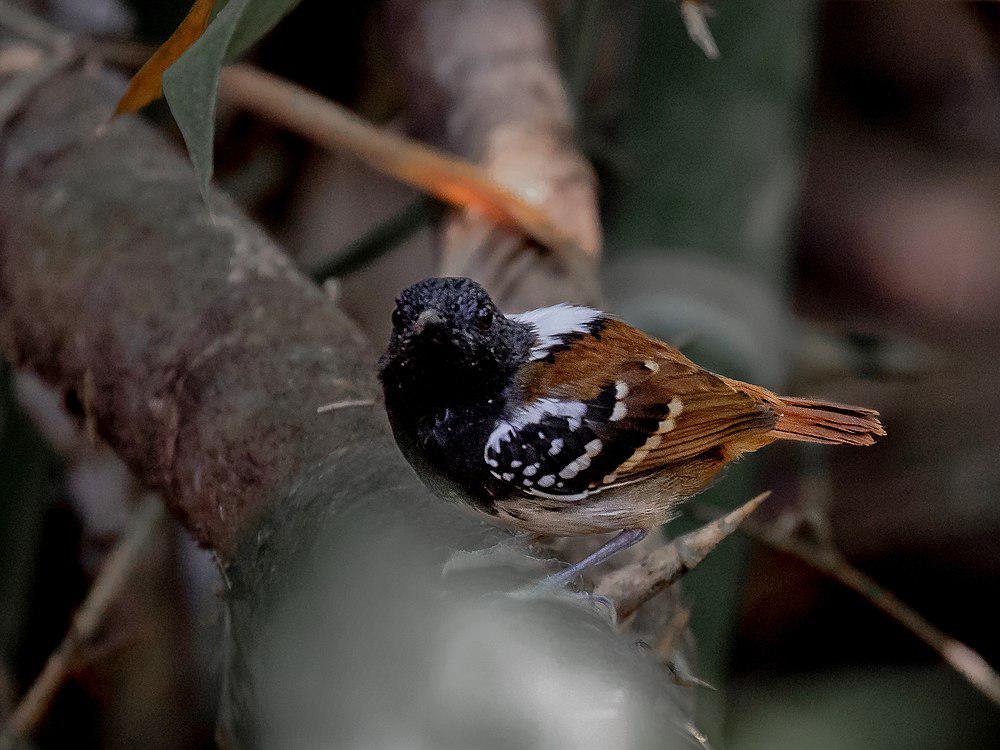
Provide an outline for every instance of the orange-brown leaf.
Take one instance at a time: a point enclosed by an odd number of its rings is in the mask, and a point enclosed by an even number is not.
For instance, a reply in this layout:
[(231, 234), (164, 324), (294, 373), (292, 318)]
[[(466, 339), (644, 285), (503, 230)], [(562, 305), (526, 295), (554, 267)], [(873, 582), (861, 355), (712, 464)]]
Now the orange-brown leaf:
[(163, 43), (135, 75), (130, 82), (127, 90), (118, 103), (115, 115), (133, 112), (162, 96), (162, 77), (164, 72), (193, 44), (201, 37), (208, 25), (215, 0), (196, 0), (187, 15), (167, 41)]

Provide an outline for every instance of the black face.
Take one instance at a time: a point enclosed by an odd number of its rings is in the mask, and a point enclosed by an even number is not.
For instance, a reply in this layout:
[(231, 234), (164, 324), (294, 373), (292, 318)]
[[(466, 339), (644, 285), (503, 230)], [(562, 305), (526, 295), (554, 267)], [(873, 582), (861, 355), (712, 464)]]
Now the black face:
[(466, 278), (430, 278), (409, 287), (399, 297), (392, 316), (393, 330), (387, 350), (380, 361), (380, 372), (387, 398), (404, 397), (408, 401), (422, 401), (432, 405), (455, 402), (462, 398), (489, 398), (500, 391), (527, 356), (531, 335), (527, 327), (505, 318), (481, 286)]

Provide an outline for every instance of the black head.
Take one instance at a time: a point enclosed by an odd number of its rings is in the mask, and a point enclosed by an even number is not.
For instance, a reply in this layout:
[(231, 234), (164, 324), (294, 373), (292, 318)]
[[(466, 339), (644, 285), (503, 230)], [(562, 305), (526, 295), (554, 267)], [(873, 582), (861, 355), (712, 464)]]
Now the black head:
[(447, 403), (463, 397), (487, 397), (502, 390), (518, 367), (526, 360), (530, 347), (531, 333), (526, 327), (508, 319), (502, 314), (482, 287), (467, 278), (430, 278), (408, 287), (398, 298), (392, 315), (393, 327), (388, 349), (380, 361), (380, 374), (389, 399), (395, 390), (405, 397)]

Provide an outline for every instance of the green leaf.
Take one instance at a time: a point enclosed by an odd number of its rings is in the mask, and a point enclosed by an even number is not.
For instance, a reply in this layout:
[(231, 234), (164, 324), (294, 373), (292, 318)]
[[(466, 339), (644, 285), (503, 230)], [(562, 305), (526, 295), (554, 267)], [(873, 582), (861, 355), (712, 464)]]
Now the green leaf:
[(163, 75), (163, 92), (183, 136), (203, 194), (207, 197), (209, 184), (213, 171), (213, 148), (219, 80), (222, 67), (242, 54), (261, 38), (297, 4), (300, 0), (230, 0), (216, 15), (203, 34)]

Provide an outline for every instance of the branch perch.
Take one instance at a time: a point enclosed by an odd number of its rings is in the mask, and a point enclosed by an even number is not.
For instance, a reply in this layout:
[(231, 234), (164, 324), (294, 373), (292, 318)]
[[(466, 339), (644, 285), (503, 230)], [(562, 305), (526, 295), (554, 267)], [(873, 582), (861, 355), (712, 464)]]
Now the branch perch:
[(595, 587), (595, 594), (606, 597), (615, 603), (619, 619), (627, 618), (644, 603), (698, 565), (720, 542), (733, 533), (762, 502), (770, 496), (771, 492), (767, 490), (748, 501), (738, 508), (698, 529), (675, 539), (671, 543), (654, 549), (641, 559), (611, 572), (602, 578)]

